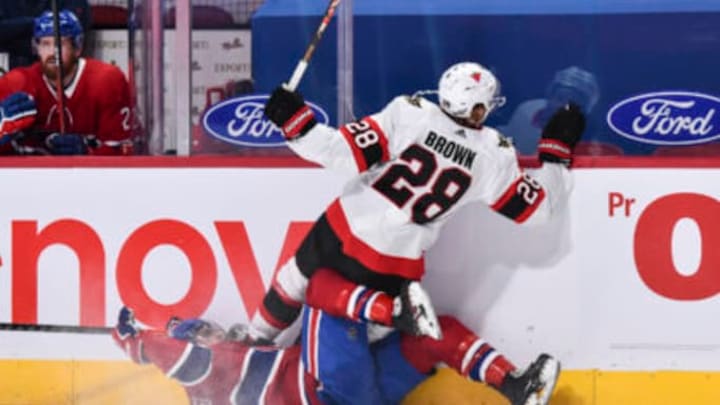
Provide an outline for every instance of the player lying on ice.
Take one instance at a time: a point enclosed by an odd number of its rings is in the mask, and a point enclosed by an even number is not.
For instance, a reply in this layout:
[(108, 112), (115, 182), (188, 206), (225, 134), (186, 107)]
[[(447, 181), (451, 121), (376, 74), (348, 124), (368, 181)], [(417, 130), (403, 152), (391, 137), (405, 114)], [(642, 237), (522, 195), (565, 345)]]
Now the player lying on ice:
[[(486, 383), (499, 391), (514, 405), (546, 404), (552, 394), (560, 369), (559, 362), (543, 353), (522, 373), (501, 354), (452, 316), (435, 317), (427, 297), (417, 282), (405, 286), (397, 298), (353, 283), (326, 269), (321, 269), (310, 279), (300, 342), (283, 349), (252, 340), (243, 324), (234, 326), (227, 333), (213, 322), (200, 319), (171, 319), (166, 331), (141, 329), (135, 324), (132, 310), (121, 308), (113, 339), (138, 364), (152, 363), (183, 385), (193, 404), (363, 404), (396, 404), (433, 373), (439, 364), (444, 364), (471, 380)], [(434, 327), (439, 339), (421, 335)], [(322, 292), (336, 291), (332, 296)]]

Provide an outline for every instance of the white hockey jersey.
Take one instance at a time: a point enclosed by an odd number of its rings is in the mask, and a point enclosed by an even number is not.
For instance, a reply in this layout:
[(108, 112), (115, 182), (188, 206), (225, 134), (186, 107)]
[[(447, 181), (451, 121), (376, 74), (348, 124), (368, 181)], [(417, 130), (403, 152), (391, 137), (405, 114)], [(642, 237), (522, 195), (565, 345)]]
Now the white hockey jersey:
[(498, 212), (519, 223), (542, 222), (551, 216), (559, 201), (565, 198), (571, 187), (569, 172), (564, 165), (546, 163), (531, 176), (520, 169), (515, 150), (510, 141), (493, 128), (472, 129), (458, 124), (433, 103), (425, 99), (400, 96), (388, 104), (382, 111), (337, 129), (319, 124), (305, 135), (289, 142), (289, 146), (303, 158), (328, 168), (358, 174), (346, 186), (340, 196), (326, 211), (328, 221), (343, 243), (343, 252), (377, 272), (419, 280), (424, 272), (423, 254), (435, 241), (442, 225), (465, 204), (479, 200)]

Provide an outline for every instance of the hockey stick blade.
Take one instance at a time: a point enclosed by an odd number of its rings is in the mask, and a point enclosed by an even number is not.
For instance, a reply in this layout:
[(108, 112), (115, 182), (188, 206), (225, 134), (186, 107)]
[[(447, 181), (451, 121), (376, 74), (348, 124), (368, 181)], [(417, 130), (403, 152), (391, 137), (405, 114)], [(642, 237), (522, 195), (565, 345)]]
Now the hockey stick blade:
[(340, 2), (340, 0), (330, 0), (329, 4), (314, 36), (307, 48), (303, 57), (298, 63), (289, 81), (285, 86), (286, 89), (290, 91), (295, 91), (303, 76), (310, 60), (317, 46), (332, 18), (336, 9)]
[(79, 326), (73, 325), (38, 324), (5, 323), (0, 323), (0, 331), (38, 332), (65, 333), (96, 334), (110, 334), (114, 328), (108, 327)]

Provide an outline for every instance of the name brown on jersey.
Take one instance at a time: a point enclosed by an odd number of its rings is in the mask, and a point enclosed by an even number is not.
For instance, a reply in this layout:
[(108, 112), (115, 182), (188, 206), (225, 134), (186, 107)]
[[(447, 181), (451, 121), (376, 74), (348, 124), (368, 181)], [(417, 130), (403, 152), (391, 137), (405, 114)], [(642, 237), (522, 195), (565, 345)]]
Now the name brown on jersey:
[(470, 149), (453, 141), (449, 140), (445, 137), (434, 132), (435, 131), (430, 131), (424, 140), (424, 144), (441, 155), (451, 160), (455, 163), (463, 166), (471, 170), (475, 158), (477, 153)]

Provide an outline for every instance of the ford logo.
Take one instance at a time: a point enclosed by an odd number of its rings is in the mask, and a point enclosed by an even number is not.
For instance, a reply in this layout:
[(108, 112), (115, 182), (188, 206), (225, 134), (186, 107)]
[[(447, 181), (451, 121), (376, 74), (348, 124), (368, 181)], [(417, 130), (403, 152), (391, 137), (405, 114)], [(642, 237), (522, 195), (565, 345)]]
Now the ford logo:
[[(203, 118), (203, 126), (206, 132), (212, 136), (225, 142), (238, 145), (257, 147), (276, 147), (285, 145), (285, 139), (280, 129), (278, 128), (264, 116), (264, 106), (270, 95), (249, 95), (225, 100), (214, 105), (207, 110)], [(315, 104), (307, 102), (315, 114), (316, 120), (320, 123), (327, 124), (329, 121), (327, 113)]]
[(640, 142), (661, 145), (688, 145), (704, 143), (720, 138), (720, 98), (701, 93), (680, 91), (666, 91), (644, 94), (623, 100), (616, 104), (608, 111), (607, 122), (612, 130), (624, 137)]

